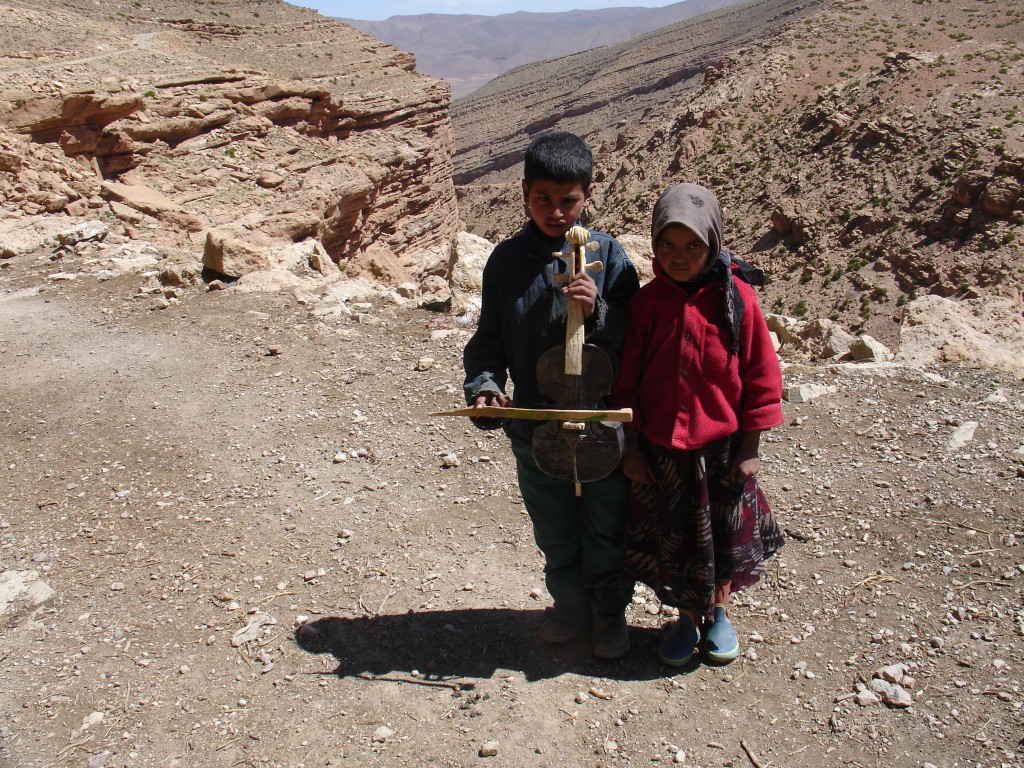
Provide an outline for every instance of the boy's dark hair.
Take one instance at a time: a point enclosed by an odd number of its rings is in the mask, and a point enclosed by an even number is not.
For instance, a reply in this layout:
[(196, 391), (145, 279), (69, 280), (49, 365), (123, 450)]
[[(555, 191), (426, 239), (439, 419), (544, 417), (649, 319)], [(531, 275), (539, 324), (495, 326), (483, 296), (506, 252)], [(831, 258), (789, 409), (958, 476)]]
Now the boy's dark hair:
[(528, 188), (535, 179), (550, 180), (559, 183), (579, 182), (585, 191), (591, 186), (593, 173), (593, 159), (590, 147), (581, 137), (568, 132), (553, 132), (542, 135), (531, 141), (527, 148), (524, 161), (524, 179)]

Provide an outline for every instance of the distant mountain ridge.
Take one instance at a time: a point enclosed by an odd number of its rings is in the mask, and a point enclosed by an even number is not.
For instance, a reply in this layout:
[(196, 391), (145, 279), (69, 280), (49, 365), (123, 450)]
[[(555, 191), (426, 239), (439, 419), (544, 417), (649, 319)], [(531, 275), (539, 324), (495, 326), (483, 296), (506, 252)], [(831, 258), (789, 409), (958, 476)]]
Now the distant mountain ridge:
[(451, 82), (453, 98), (464, 97), (495, 77), (518, 66), (620, 42), (681, 21), (736, 4), (740, 0), (685, 0), (661, 8), (621, 7), (590, 11), (575, 10), (555, 13), (520, 12), (490, 16), (466, 14), (431, 14), (394, 16), (382, 21), (341, 20), (357, 29), (415, 55), (419, 72)]

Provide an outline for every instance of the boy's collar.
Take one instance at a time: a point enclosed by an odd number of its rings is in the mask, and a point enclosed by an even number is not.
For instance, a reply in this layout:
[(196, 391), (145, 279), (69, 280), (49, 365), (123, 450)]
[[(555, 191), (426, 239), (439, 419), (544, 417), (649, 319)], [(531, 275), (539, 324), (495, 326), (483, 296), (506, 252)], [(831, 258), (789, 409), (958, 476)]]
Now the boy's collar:
[(531, 241), (533, 254), (546, 260), (550, 260), (553, 252), (562, 251), (567, 241), (564, 235), (553, 237), (544, 234), (536, 225), (532, 220), (528, 220), (524, 227), (524, 231)]

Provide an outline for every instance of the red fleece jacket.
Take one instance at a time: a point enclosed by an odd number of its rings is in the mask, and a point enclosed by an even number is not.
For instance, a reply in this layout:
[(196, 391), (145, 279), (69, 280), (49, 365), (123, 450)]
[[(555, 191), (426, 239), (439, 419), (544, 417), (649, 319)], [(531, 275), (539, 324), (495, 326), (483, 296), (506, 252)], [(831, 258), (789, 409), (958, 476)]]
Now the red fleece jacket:
[(633, 408), (633, 426), (657, 445), (691, 451), (738, 431), (765, 430), (783, 423), (781, 403), (782, 379), (779, 363), (753, 287), (736, 276), (736, 283), (745, 306), (740, 334), (740, 353), (730, 353), (730, 334), (726, 324), (724, 290), (719, 280), (708, 281), (691, 292), (666, 276), (655, 261), (655, 278), (640, 289), (629, 306), (626, 334), (620, 357), (620, 372), (609, 401), (616, 407)]

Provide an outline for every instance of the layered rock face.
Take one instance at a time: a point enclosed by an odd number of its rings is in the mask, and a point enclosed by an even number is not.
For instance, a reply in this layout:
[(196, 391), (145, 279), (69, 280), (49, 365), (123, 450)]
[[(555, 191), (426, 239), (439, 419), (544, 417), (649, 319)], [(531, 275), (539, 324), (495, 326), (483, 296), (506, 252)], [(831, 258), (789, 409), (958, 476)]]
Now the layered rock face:
[(408, 280), (444, 272), (458, 221), (452, 181), (448, 85), (415, 72), (414, 58), (336, 21), (319, 18), (316, 13), (277, 2), (161, 3), (158, 19), (137, 4), (71, 2), (54, 11), (49, 3), (17, 0), (4, 9), (12, 23), (0, 38), (0, 208), (6, 218), (50, 212), (105, 217), (121, 222), (129, 234), (182, 245), (183, 259), (209, 248), (210, 235), (266, 251), (291, 242), (314, 240), (343, 269), (372, 248), (398, 261)]

